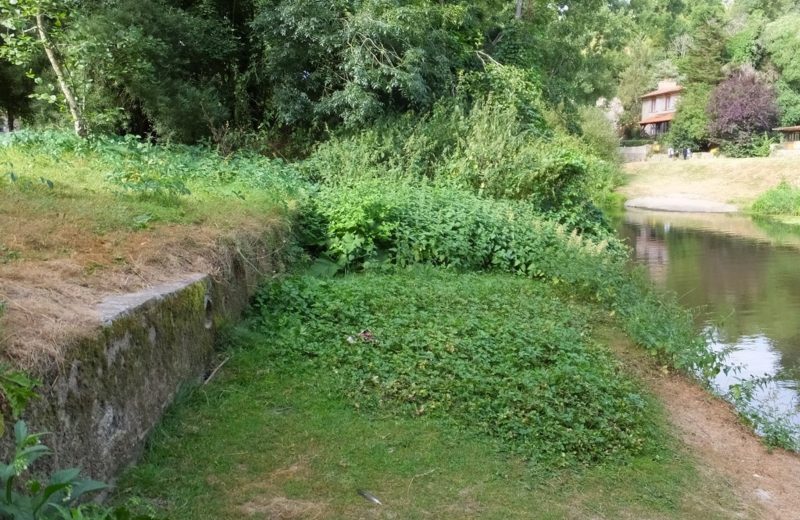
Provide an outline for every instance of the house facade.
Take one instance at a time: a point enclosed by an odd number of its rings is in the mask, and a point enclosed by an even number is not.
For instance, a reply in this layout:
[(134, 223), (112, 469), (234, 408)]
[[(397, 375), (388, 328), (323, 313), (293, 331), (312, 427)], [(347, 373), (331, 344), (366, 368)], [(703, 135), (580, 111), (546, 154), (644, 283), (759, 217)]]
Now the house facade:
[(793, 126), (789, 127), (785, 127), (775, 128), (774, 130), (781, 133), (781, 148), (788, 150), (796, 150), (800, 151), (800, 126)]
[(643, 133), (653, 137), (661, 135), (669, 131), (670, 125), (675, 115), (679, 98), (683, 88), (675, 82), (671, 80), (660, 81), (656, 90), (641, 96), (642, 104), (642, 108), (640, 124)]

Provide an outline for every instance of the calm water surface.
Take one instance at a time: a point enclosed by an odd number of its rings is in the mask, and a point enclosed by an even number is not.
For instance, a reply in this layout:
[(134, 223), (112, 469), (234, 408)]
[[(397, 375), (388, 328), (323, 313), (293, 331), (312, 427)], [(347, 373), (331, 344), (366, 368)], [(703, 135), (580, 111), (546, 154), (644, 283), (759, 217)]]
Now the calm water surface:
[(754, 377), (778, 375), (780, 380), (756, 389), (757, 406), (767, 413), (785, 415), (800, 426), (800, 256), (800, 233), (773, 224), (759, 223), (740, 215), (683, 214), (629, 210), (617, 224), (618, 231), (634, 250), (635, 259), (646, 267), (652, 279), (660, 286), (677, 294), (683, 305), (697, 310), (697, 327), (708, 335), (710, 347), (727, 353), (726, 360), (736, 370), (719, 376), (715, 382), (721, 392), (726, 393), (732, 385)]

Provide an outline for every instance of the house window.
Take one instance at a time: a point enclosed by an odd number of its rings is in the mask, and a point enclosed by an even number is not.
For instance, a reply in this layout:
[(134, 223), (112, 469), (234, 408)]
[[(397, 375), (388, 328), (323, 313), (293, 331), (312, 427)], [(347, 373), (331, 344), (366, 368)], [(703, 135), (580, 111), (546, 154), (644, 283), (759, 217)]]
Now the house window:
[(669, 111), (671, 108), (671, 96), (669, 95), (668, 94), (665, 98), (664, 109), (665, 111)]
[(650, 112), (652, 113), (656, 111), (656, 98), (652, 98), (651, 101)]

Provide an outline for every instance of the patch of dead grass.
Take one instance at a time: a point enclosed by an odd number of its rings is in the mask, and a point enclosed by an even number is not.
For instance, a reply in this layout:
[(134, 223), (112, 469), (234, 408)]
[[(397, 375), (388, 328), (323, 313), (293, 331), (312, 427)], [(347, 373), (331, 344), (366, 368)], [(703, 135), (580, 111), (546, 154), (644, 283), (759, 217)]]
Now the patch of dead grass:
[(626, 164), (625, 169), (628, 175), (627, 184), (619, 189), (622, 194), (630, 198), (653, 196), (686, 196), (719, 202), (736, 204), (743, 207), (749, 204), (764, 192), (776, 186), (783, 180), (800, 187), (800, 169), (796, 158), (784, 157), (769, 158), (748, 158), (736, 159), (730, 158), (679, 160), (660, 160)]
[(277, 215), (242, 223), (235, 231), (209, 225), (163, 225), (146, 230), (116, 231), (101, 235), (77, 231), (73, 226), (53, 227), (37, 218), (25, 219), (0, 215), (0, 229), (12, 229), (12, 234), (2, 237), (7, 248), (19, 248), (21, 258), (0, 264), (0, 300), (6, 302), (6, 311), (0, 320), (0, 344), (3, 356), (22, 368), (35, 372), (44, 370), (63, 359), (64, 350), (70, 345), (97, 332), (100, 326), (97, 304), (110, 295), (137, 291), (150, 286), (182, 278), (191, 273), (207, 273), (216, 278), (230, 271), (234, 256), (244, 256), (241, 251), (247, 251), (250, 263), (263, 264), (263, 256), (274, 256), (282, 246), (288, 228), (284, 219)]
[(239, 510), (248, 517), (255, 517), (273, 520), (312, 520), (324, 518), (326, 513), (326, 504), (314, 501), (289, 499), (282, 496), (275, 497), (259, 497), (240, 506)]

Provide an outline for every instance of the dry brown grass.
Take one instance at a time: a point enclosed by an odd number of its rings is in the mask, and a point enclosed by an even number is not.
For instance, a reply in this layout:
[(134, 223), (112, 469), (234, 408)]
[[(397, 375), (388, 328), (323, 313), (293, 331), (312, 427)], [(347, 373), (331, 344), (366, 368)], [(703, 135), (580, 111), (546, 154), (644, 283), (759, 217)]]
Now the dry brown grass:
[(729, 159), (731, 158), (679, 160), (661, 160), (627, 164), (625, 168), (627, 174), (627, 184), (618, 190), (628, 198), (652, 196), (680, 196), (734, 204), (743, 209), (765, 191), (774, 187), (783, 180), (800, 187), (800, 158), (782, 157), (766, 158)]
[(21, 368), (38, 371), (61, 361), (64, 348), (82, 338), (94, 333), (100, 326), (97, 305), (108, 295), (136, 291), (146, 287), (182, 278), (191, 273), (207, 273), (215, 277), (226, 271), (237, 248), (264, 252), (279, 247), (287, 229), (285, 220), (278, 214), (264, 215), (261, 219), (238, 223), (238, 229), (233, 230), (211, 225), (163, 225), (144, 230), (118, 230), (101, 235), (79, 231), (73, 224), (60, 225), (34, 217), (0, 215), (0, 229), (12, 229), (11, 233), (3, 237), (4, 243), (20, 257), (0, 264), (0, 300), (6, 301), (6, 311), (0, 323), (0, 343), (5, 357)]

